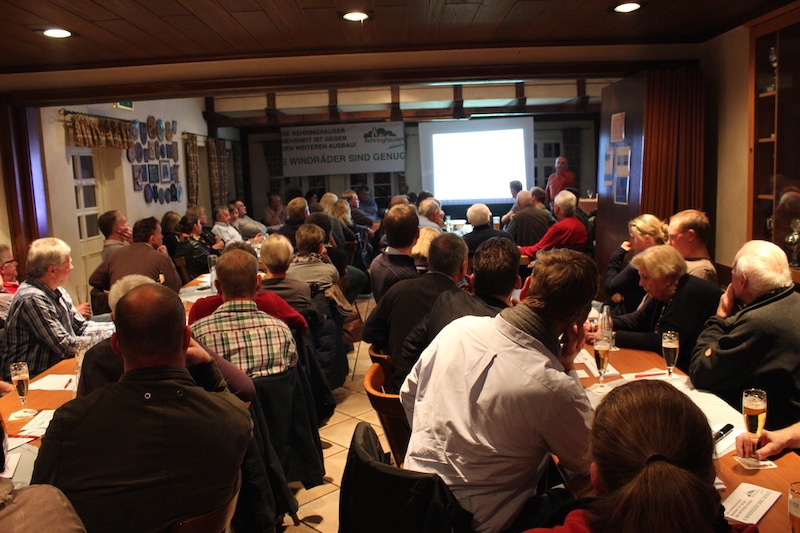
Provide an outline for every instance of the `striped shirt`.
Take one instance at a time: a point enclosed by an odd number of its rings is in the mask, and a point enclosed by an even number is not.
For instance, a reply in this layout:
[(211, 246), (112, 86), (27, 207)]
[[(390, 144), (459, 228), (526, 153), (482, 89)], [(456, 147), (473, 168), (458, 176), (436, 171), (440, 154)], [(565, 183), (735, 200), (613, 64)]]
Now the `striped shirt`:
[(21, 284), (10, 305), (4, 334), (0, 343), (0, 360), (2, 364), (2, 376), (10, 378), (10, 363), (18, 361), (27, 362), (31, 379), (63, 359), (74, 355), (80, 336), (88, 334), (92, 330), (103, 330), (113, 328), (113, 324), (103, 324), (86, 321), (75, 308), (68, 293), (59, 286), (55, 291), (37, 279), (29, 279)]
[(225, 302), (210, 315), (199, 320), (192, 325), (192, 333), (198, 340), (217, 352), (252, 378), (282, 373), (297, 363), (296, 346), (291, 331), (285, 323), (259, 310), (253, 300), (232, 300)]

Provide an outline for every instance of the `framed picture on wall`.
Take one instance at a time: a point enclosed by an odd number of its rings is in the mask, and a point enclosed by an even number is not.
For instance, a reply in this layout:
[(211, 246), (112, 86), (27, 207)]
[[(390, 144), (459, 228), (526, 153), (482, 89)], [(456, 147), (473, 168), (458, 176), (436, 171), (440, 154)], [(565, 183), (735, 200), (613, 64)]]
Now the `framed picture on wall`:
[(156, 184), (160, 182), (159, 175), (159, 166), (156, 164), (147, 164), (147, 177), (149, 183)]
[(631, 160), (630, 162), (631, 148), (629, 145), (625, 145), (616, 147), (615, 162), (615, 175), (618, 177), (626, 177), (630, 176)]
[(142, 172), (143, 165), (132, 165), (133, 186), (133, 190), (136, 192), (142, 191), (143, 186), (142, 179), (143, 170)]
[(614, 191), (614, 203), (621, 205), (628, 205), (629, 189), (629, 183), (630, 179), (629, 176), (619, 176), (615, 178)]
[(170, 172), (170, 166), (169, 162), (163, 161), (160, 163), (160, 167), (161, 183), (167, 183), (172, 182)]
[(604, 160), (604, 186), (613, 186), (614, 156), (614, 146), (608, 146), (605, 151)]

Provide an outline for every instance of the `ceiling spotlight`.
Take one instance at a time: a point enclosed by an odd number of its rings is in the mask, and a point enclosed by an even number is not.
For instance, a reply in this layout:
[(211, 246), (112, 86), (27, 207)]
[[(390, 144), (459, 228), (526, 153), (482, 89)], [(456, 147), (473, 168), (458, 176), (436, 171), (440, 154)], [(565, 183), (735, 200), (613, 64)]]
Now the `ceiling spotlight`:
[(363, 22), (369, 18), (369, 14), (365, 12), (359, 11), (351, 11), (341, 15), (345, 20), (353, 22)]
[(614, 11), (620, 13), (629, 13), (638, 10), (643, 6), (639, 3), (633, 2), (627, 2), (619, 4), (614, 7)]
[(66, 30), (58, 28), (48, 28), (43, 31), (43, 35), (50, 38), (61, 39), (71, 37), (72, 33)]

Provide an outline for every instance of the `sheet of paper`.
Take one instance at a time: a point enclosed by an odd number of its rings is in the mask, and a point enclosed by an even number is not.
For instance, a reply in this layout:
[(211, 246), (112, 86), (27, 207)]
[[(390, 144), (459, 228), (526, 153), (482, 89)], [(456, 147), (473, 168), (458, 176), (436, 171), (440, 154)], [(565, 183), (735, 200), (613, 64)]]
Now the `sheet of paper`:
[(19, 431), (19, 435), (43, 435), (53, 417), (55, 410), (42, 410), (35, 416)]
[(35, 439), (32, 438), (8, 437), (8, 447), (9, 451), (10, 451), (23, 445)]
[(17, 453), (15, 454), (7, 454), (5, 464), (5, 469), (0, 475), (0, 477), (10, 479), (12, 478), (19, 462), (22, 454)]
[(758, 522), (776, 501), (782, 493), (747, 483), (741, 483), (723, 503), (725, 510), (725, 518), (739, 522), (749, 524), (757, 524)]
[(73, 390), (76, 385), (75, 375), (71, 374), (52, 374), (43, 377), (31, 383), (28, 390)]

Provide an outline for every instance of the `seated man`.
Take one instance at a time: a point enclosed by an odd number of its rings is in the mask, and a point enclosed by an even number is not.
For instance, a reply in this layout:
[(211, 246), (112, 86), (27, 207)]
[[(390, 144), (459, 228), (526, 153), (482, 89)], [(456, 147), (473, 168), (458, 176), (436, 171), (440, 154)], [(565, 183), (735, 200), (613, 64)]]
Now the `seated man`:
[[(280, 319), (292, 329), (297, 329), (301, 334), (308, 330), (307, 322), (302, 316), (277, 294), (267, 291), (258, 291), (255, 300), (258, 309), (271, 316)], [(212, 314), (223, 302), (222, 294), (218, 293), (197, 300), (192, 306), (188, 318), (188, 324), (191, 325), (198, 320)], [(232, 243), (224, 248), (223, 255), (233, 250), (242, 250), (256, 258), (256, 253), (248, 243)]]
[(63, 287), (69, 280), (73, 267), (70, 255), (70, 247), (59, 238), (43, 238), (32, 242), (26, 261), (28, 277), (20, 286), (10, 306), (4, 334), (0, 338), (0, 368), (3, 378), (10, 381), (10, 363), (17, 361), (27, 362), (31, 379), (63, 359), (73, 357), (79, 341), (78, 337), (93, 331), (104, 331), (110, 333), (111, 325), (87, 321), (73, 304), (69, 295)]
[(352, 190), (346, 190), (340, 196), (341, 198), (349, 203), (351, 211), (351, 217), (354, 223), (365, 227), (371, 229), (375, 221), (359, 209), (360, 207), (360, 202), (358, 194)]
[(355, 192), (357, 193), (359, 204), (356, 208), (374, 222), (379, 220), (378, 206), (375, 200), (370, 197), (370, 188), (366, 185), (361, 185), (355, 188)]
[(300, 280), (286, 278), (286, 272), (294, 256), (294, 248), (287, 238), (279, 234), (272, 234), (261, 244), (261, 259), (267, 269), (267, 273), (262, 279), (259, 291), (268, 291), (279, 296), (298, 312), (304, 312), (311, 308), (315, 307), (312, 300), (308, 284)]
[(299, 227), (303, 225), (306, 219), (310, 214), (307, 202), (303, 197), (293, 198), (288, 204), (287, 209), (288, 217), (285, 222), (280, 228), (277, 233), (286, 237), (295, 248), (295, 235)]
[(556, 195), (554, 202), (554, 212), (558, 221), (548, 229), (544, 236), (535, 244), (531, 246), (520, 247), (520, 253), (533, 258), (539, 250), (550, 250), (556, 248), (568, 248), (583, 251), (588, 241), (588, 236), (585, 226), (575, 215), (577, 203), (577, 199), (571, 192), (563, 190)]
[(296, 253), (286, 273), (288, 278), (304, 281), (310, 285), (315, 284), (322, 290), (338, 282), (339, 275), (335, 266), (328, 261), (325, 245), (325, 233), (320, 227), (313, 224), (303, 224), (296, 230)]
[(678, 212), (670, 218), (668, 229), (669, 243), (683, 256), (687, 264), (688, 273), (716, 284), (717, 276), (715, 265), (711, 260), (707, 245), (710, 234), (710, 222), (706, 214), (698, 210), (691, 209)]
[(436, 300), (432, 308), (408, 335), (403, 344), (402, 356), (406, 361), (407, 369), (413, 367), (422, 352), (446, 325), (458, 318), (469, 315), (474, 316), (493, 316), (511, 305), (511, 296), (514, 290), (520, 287), (519, 269), (520, 255), (518, 248), (509, 238), (492, 238), (482, 243), (475, 253), (472, 263), (472, 272), (468, 277), (474, 296), (463, 290), (443, 292)]
[(413, 206), (404, 204), (398, 204), (389, 209), (383, 220), (383, 227), (388, 245), (383, 252), (374, 258), (370, 266), (370, 279), (373, 296), (378, 303), (385, 292), (397, 281), (419, 277), (411, 252), (419, 236), (419, 227), (417, 212)]
[(162, 231), (159, 221), (152, 216), (135, 222), (133, 230), (133, 244), (118, 250), (106, 258), (95, 270), (89, 278), (89, 284), (97, 289), (107, 291), (118, 279), (131, 274), (142, 274), (163, 284), (176, 292), (180, 290), (182, 283), (172, 260), (168, 255), (162, 240)]
[(19, 282), (17, 279), (18, 272), (17, 271), (18, 261), (13, 257), (13, 253), (10, 247), (4, 244), (0, 244), (0, 276), (2, 276), (3, 288), (7, 294), (15, 294), (19, 287)]
[(400, 399), (413, 429), (403, 468), (439, 474), (465, 509), (474, 515), (472, 526), (479, 532), (499, 532), (508, 529), (526, 505), (544, 471), (550, 453), (558, 456), (561, 468), (587, 477), (589, 471), (588, 444), (593, 412), (572, 362), (584, 344), (583, 325), (598, 287), (598, 272), (592, 258), (566, 249), (540, 254), (526, 301), (504, 310), (496, 317), (463, 317), (446, 326), (421, 356), (401, 388)]
[[(527, 191), (521, 191), (516, 198), (519, 205), (519, 210), (511, 220), (506, 229), (519, 246), (528, 246), (536, 244), (545, 234), (553, 222), (552, 217), (544, 204), (539, 202), (533, 194)], [(539, 189), (543, 197), (543, 189), (539, 188)]]
[(410, 370), (410, 365), (401, 357), (403, 342), (419, 320), (427, 314), (440, 294), (447, 291), (458, 291), (457, 282), (463, 279), (467, 272), (467, 247), (461, 238), (453, 234), (443, 234), (434, 238), (430, 245), (428, 261), (429, 271), (422, 277), (400, 281), (390, 288), (367, 318), (363, 330), (363, 339), (393, 356), (395, 364), (395, 370), (391, 378), (397, 391)]
[(522, 183), (518, 180), (514, 180), (509, 183), (510, 191), (511, 195), (514, 201), (510, 210), (506, 214), (501, 217), (501, 223), (504, 227), (509, 224), (515, 214), (519, 211), (520, 207), (518, 201), (518, 195), (520, 191), (522, 191), (523, 187)]
[(98, 225), (105, 238), (101, 257), (104, 261), (109, 254), (119, 249), (132, 242), (132, 233), (126, 217), (118, 211), (114, 210), (103, 213), (98, 219)]
[(467, 219), (469, 224), (473, 226), (473, 230), (469, 233), (463, 236), (463, 238), (468, 247), (470, 257), (472, 257), (480, 244), (491, 238), (496, 237), (505, 238), (511, 240), (511, 235), (505, 231), (494, 229), (492, 225), (492, 212), (485, 204), (477, 203), (469, 207), (467, 211)]
[(242, 200), (235, 200), (234, 204), (238, 212), (238, 218), (237, 222), (239, 230), (245, 240), (250, 239), (257, 236), (266, 234), (267, 230), (265, 225), (253, 219), (247, 215), (247, 208)]
[(190, 348), (190, 330), (185, 324), (185, 308), (176, 293), (155, 283), (134, 288), (117, 303), (115, 315), (117, 331), (112, 338), (112, 348), (124, 359), (125, 373), (118, 383), (112, 383), (90, 394), (67, 403), (57, 410), (43, 438), (32, 476), (32, 484), (49, 483), (63, 491), (89, 531), (141, 532), (146, 531), (167, 531), (176, 520), (206, 513), (217, 508), (230, 498), (251, 434), (252, 423), (246, 405), (230, 393), (216, 365), (208, 353)]
[(269, 205), (264, 210), (264, 221), (270, 230), (276, 230), (285, 223), (288, 216), (286, 208), (283, 204), (281, 196), (276, 193), (272, 193), (268, 194)]
[(227, 206), (218, 206), (213, 209), (214, 223), (212, 231), (215, 236), (223, 241), (226, 245), (231, 242), (241, 242), (244, 240), (239, 232), (232, 223), (232, 219), (230, 211)]
[(217, 265), (217, 278), (215, 282), (224, 303), (210, 315), (195, 322), (191, 327), (193, 335), (201, 342), (217, 352), (252, 378), (277, 374), (284, 372), (297, 363), (297, 354), (293, 335), (285, 323), (258, 310), (255, 300), (259, 285), (257, 259), (243, 250), (232, 250), (221, 255)]
[(767, 391), (769, 406), (766, 423), (768, 429), (782, 428), (800, 420), (800, 330), (796, 323), (796, 317), (800, 316), (800, 294), (795, 292), (786, 254), (776, 244), (757, 240), (746, 243), (735, 256), (732, 269), (732, 282), (720, 299), (716, 315), (708, 319), (697, 340), (688, 373), (695, 388), (707, 389), (721, 397), (737, 410), (741, 408), (742, 390), (753, 387)]
[(419, 203), (419, 208), (418, 219), (420, 228), (428, 227), (434, 230), (438, 233), (443, 233), (444, 218), (445, 214), (441, 207), (439, 201), (434, 198), (428, 198)]

